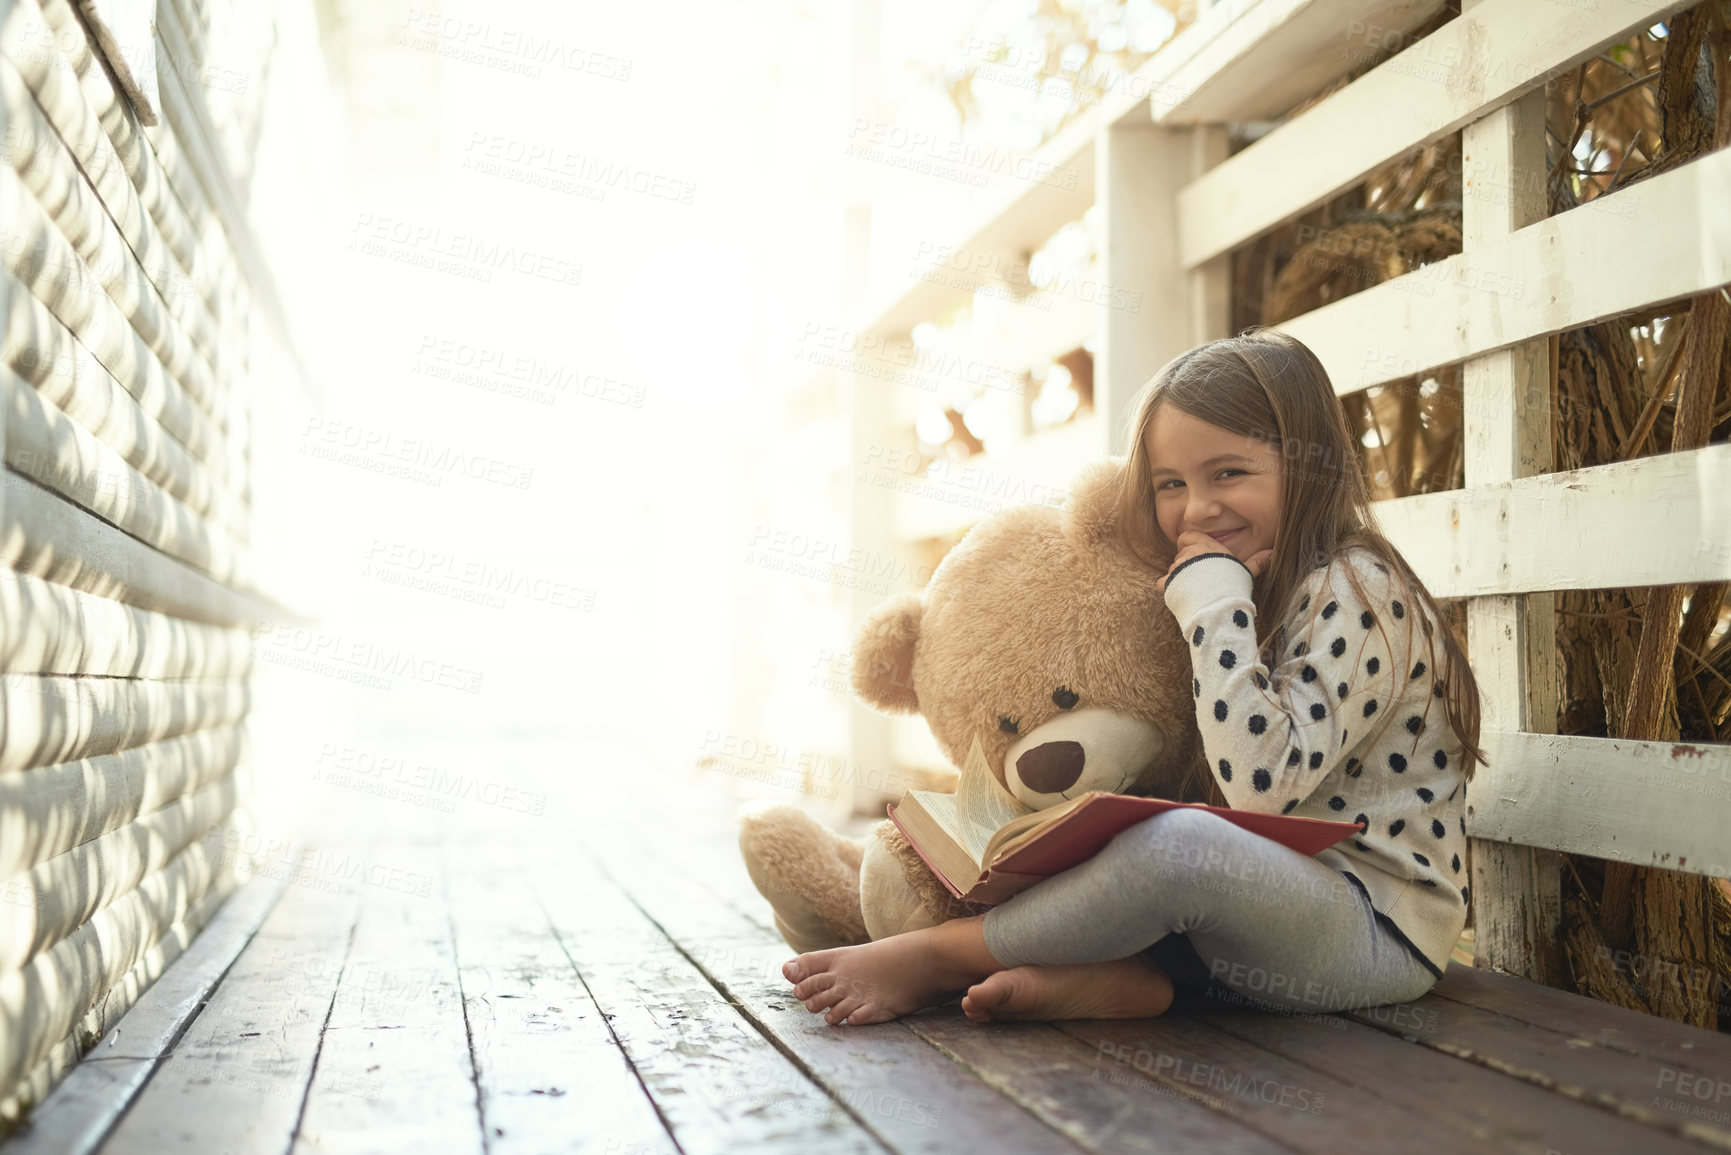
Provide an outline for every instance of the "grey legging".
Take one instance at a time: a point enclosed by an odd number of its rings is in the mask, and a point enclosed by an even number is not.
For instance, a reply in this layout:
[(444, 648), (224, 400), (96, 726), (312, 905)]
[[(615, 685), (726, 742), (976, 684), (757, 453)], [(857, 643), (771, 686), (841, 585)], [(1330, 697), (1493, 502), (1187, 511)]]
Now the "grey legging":
[(1171, 936), (1184, 935), (1211, 979), (1262, 1006), (1324, 1012), (1412, 1001), (1431, 989), (1436, 976), (1378, 919), (1362, 889), (1333, 868), (1203, 811), (1179, 810), (1157, 815), (1123, 831), (1093, 858), (1046, 880), (985, 913), (983, 932), (987, 949), (1003, 965), (1072, 964), (1120, 959), (1147, 950)]

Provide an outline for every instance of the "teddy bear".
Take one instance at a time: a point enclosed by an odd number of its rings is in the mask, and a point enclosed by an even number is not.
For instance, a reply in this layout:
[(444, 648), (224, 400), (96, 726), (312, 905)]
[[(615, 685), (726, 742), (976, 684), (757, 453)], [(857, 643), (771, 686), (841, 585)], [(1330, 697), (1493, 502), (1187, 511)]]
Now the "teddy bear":
[[(1189, 650), (1156, 585), (1160, 575), (1133, 555), (1118, 532), (1121, 456), (1091, 462), (1074, 479), (1062, 508), (1025, 504), (997, 512), (976, 523), (939, 563), (921, 592), (896, 594), (877, 606), (857, 627), (850, 656), (850, 686), (861, 702), (883, 713), (922, 715), (952, 766), (962, 766), (977, 738), (995, 777), (1023, 804), (1039, 810), (1092, 790), (1218, 803), (1200, 759)], [(878, 939), (977, 912), (954, 899), (890, 820), (882, 820), (862, 839), (844, 838), (792, 805), (780, 804), (746, 814), (740, 819), (739, 846), (753, 883), (771, 904), (776, 926), (791, 947), (801, 952)]]

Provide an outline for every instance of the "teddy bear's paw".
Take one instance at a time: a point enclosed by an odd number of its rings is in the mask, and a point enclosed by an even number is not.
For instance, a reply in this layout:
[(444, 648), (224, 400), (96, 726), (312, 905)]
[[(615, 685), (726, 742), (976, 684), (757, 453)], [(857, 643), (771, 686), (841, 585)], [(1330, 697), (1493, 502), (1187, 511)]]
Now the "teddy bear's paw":
[(860, 909), (859, 873), (862, 849), (858, 844), (823, 827), (798, 807), (781, 804), (743, 814), (740, 820), (739, 847), (752, 882), (773, 908), (776, 926), (790, 946), (800, 953), (869, 941)]

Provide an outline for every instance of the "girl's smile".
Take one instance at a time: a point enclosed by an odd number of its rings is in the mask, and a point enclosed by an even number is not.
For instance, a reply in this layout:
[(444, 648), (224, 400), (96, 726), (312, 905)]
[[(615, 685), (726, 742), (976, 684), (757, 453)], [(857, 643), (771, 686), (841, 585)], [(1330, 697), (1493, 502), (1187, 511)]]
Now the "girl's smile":
[(1157, 523), (1169, 542), (1175, 543), (1188, 530), (1213, 538), (1224, 550), (1245, 561), (1274, 545), (1281, 506), (1281, 454), (1275, 445), (1200, 420), (1169, 404), (1156, 411), (1149, 423), (1144, 448), (1150, 468)]

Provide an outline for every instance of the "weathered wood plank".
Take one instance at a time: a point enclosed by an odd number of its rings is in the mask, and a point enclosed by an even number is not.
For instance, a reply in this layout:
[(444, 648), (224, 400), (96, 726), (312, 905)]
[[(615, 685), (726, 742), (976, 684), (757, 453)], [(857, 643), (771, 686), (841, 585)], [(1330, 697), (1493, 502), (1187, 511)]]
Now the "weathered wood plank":
[(104, 1155), (224, 1151), (239, 1155), (255, 1152), (279, 1153), (289, 1146), (317, 1060), (319, 1044), (357, 919), (359, 896), (353, 885), (334, 893), (310, 886), (290, 885), (244, 950), (103, 1145)]
[(203, 731), (100, 756), (0, 776), (0, 879), (8, 879), (79, 845), (103, 835), (142, 814), (149, 814), (227, 775), (239, 763), (244, 747), (244, 730), (232, 726)]
[[(108, 1022), (111, 1027), (88, 1060), (78, 1064), (30, 1114), (29, 1123), (5, 1146), (6, 1155), (86, 1155), (94, 1150), (148, 1080), (164, 1052), (202, 1005), (279, 897), (283, 883), (261, 879), (207, 901), (215, 913), (199, 927), (184, 919), (151, 953), (162, 952), (155, 979), (145, 971), (149, 958), (134, 968), (136, 1002)], [(122, 1006), (113, 995), (103, 1002)]]
[[(1619, 1155), (1634, 1151), (1683, 1155), (1701, 1150), (1694, 1144), (1472, 1064), (1333, 1015), (1300, 1017), (1224, 1008), (1203, 1013), (1208, 1025), (1412, 1111), (1415, 1131), (1428, 1134), (1434, 1125), (1465, 1125), (1486, 1142), (1505, 1150), (1541, 1153), (1548, 1150)], [(1424, 1010), (1412, 1004), (1377, 1008), (1386, 1024), (1408, 1032), (1422, 1033), (1428, 1020)]]
[(235, 724), (244, 717), (251, 697), (246, 680), (183, 681), (12, 675), (0, 679), (0, 774), (111, 753), (204, 729)]
[[(1722, 496), (1731, 491), (1731, 445), (1719, 444), (1705, 448), (1443, 492), (1375, 502), (1376, 520), (1437, 598), (1456, 598), (1563, 590), (1731, 580), (1731, 505)], [(1604, 548), (1604, 534), (1616, 534), (1617, 549)]]
[(831, 1027), (796, 1001), (779, 968), (793, 953), (774, 931), (742, 914), (715, 879), (730, 872), (723, 862), (711, 859), (706, 870), (689, 863), (689, 839), (661, 841), (665, 855), (622, 840), (605, 839), (604, 871), (729, 1001), (795, 1060), (809, 1076), (850, 1109), (894, 1151), (940, 1153), (975, 1148), (1006, 1152), (1061, 1152), (1074, 1150), (1073, 1144), (1020, 1111), (989, 1082), (952, 1062), (901, 1023), (868, 1028)]
[(1478, 837), (1717, 877), (1731, 877), (1731, 746), (1515, 733), (1492, 731), (1483, 736), (1489, 765), (1481, 768), (1468, 788), (1467, 828)]
[(1156, 1020), (1060, 1023), (1058, 1028), (1099, 1050), (1099, 1062), (1137, 1073), (1180, 1094), (1195, 1097), (1275, 1141), (1300, 1151), (1343, 1155), (1350, 1152), (1376, 1153), (1408, 1149), (1420, 1132), (1426, 1144), (1449, 1150), (1494, 1151), (1505, 1149), (1476, 1134), (1464, 1118), (1438, 1120), (1417, 1133), (1411, 1109), (1327, 1073), (1296, 1062), (1218, 1030), (1197, 1019), (1171, 1014)]
[[(1474, 968), (1451, 967), (1431, 991), (1432, 996), (1464, 1004), (1588, 1042), (1597, 1047), (1624, 1052), (1703, 1071), (1731, 1072), (1731, 1038), (1724, 1033), (1710, 1032), (1527, 981)], [(1675, 975), (1675, 971), (1664, 977), (1648, 972), (1646, 981), (1675, 981), (1708, 997), (1711, 974)], [(1630, 963), (1646, 971), (1643, 959), (1631, 959)], [(1721, 1102), (1731, 1102), (1730, 1090)]]
[(555, 938), (547, 916), (503, 848), (493, 845), (447, 855), (444, 871), (475, 1082), (468, 1102), (477, 1104), (490, 1151), (500, 1155), (586, 1151), (673, 1152), (677, 1150), (598, 1007)]
[(879, 1151), (879, 1142), (843, 1106), (835, 1102), (739, 1013), (643, 914), (570, 849), (526, 877), (547, 911), (556, 935), (683, 1152), (810, 1150)]
[[(1702, 1077), (1716, 1093), (1725, 1070), (1700, 1070), (1594, 1045), (1589, 1041), (1535, 1028), (1524, 1022), (1449, 999), (1428, 996), (1408, 1006), (1425, 1014), (1427, 1030), (1412, 1036), (1419, 1044), (1493, 1069), (1506, 1076), (1524, 1080), (1558, 1094), (1607, 1109), (1634, 1121), (1731, 1150), (1731, 1128), (1696, 1116), (1691, 1111), (1704, 1105), (1686, 1095)], [(1378, 1020), (1365, 1011), (1354, 1011), (1349, 1017), (1391, 1033), (1409, 1035), (1407, 1027)]]
[[(437, 851), (427, 847), (393, 843), (377, 847), (378, 857), (417, 875), (435, 880), (429, 896), (376, 886), (365, 888), (357, 929), (343, 965), (294, 1143), (293, 1151), (370, 1153), (384, 1151), (483, 1152), (484, 1145), (463, 1002), (453, 949), (451, 917), (438, 875)], [(297, 981), (296, 960), (287, 960), (290, 979)]]

